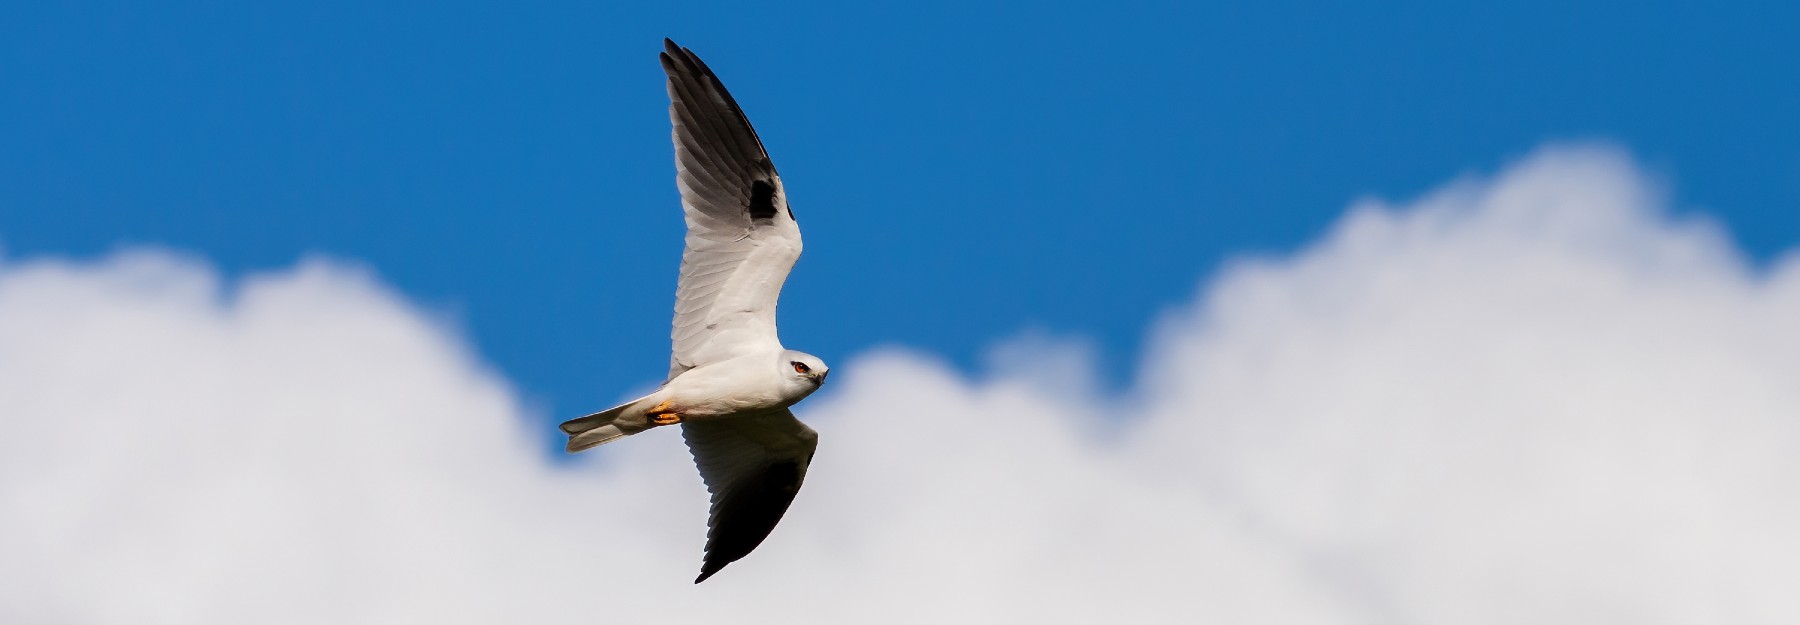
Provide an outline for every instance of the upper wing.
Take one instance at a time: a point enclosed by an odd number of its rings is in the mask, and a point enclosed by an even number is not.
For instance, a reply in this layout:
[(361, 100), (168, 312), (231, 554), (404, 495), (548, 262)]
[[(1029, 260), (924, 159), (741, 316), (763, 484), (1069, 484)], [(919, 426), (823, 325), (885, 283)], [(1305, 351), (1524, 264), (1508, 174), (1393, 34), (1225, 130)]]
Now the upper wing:
[(715, 74), (692, 52), (667, 40), (660, 60), (667, 75), (678, 179), (688, 229), (677, 291), (670, 378), (696, 366), (729, 358), (745, 351), (779, 348), (775, 324), (775, 310), (780, 290), (802, 247), (798, 226), (788, 208), (783, 186), (755, 131)]
[(683, 435), (712, 497), (705, 560), (696, 584), (754, 550), (775, 527), (799, 490), (817, 445), (817, 434), (785, 410), (770, 413), (705, 421), (689, 421), (682, 424)]

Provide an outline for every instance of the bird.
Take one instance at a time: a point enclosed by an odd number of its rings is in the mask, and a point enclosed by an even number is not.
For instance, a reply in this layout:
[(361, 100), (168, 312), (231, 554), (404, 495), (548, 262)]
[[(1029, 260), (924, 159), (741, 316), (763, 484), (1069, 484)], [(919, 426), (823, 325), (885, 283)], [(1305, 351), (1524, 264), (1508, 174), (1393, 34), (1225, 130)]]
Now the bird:
[(666, 381), (653, 393), (612, 408), (560, 424), (572, 454), (658, 427), (678, 425), (711, 497), (706, 545), (697, 585), (758, 547), (786, 513), (803, 482), (817, 446), (817, 433), (795, 417), (789, 408), (820, 389), (831, 370), (818, 356), (784, 348), (778, 337), (775, 312), (781, 288), (802, 250), (802, 239), (781, 180), (760, 139), (740, 107), (713, 71), (693, 52), (665, 38), (660, 61), (666, 74), (678, 186), (687, 229), (677, 288), (670, 363)]

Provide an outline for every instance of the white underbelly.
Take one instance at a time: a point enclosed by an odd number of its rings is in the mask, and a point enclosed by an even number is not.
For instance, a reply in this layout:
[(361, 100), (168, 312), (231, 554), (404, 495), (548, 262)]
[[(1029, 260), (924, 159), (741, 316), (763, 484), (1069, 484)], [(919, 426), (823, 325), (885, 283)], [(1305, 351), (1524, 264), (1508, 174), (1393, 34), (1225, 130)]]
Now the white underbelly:
[(704, 419), (765, 412), (786, 408), (799, 399), (786, 397), (782, 392), (784, 386), (778, 377), (739, 363), (721, 363), (721, 365), (741, 365), (697, 368), (678, 377), (665, 387), (666, 397), (685, 419)]

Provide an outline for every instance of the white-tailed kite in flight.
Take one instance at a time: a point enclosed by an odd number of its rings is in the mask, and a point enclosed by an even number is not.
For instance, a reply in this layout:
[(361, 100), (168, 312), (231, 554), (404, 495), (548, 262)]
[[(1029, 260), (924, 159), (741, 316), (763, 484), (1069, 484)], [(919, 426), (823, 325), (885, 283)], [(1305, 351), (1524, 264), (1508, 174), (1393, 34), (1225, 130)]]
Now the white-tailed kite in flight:
[(570, 452), (577, 452), (659, 426), (678, 424), (711, 496), (710, 527), (699, 583), (756, 548), (780, 520), (800, 487), (817, 444), (816, 433), (796, 419), (788, 408), (816, 391), (826, 379), (829, 368), (815, 356), (783, 348), (777, 336), (775, 311), (780, 289), (802, 249), (800, 232), (787, 203), (782, 183), (752, 126), (718, 78), (694, 53), (666, 39), (661, 63), (667, 75), (677, 172), (687, 230), (676, 295), (672, 358), (667, 380), (655, 393), (611, 409), (560, 424)]

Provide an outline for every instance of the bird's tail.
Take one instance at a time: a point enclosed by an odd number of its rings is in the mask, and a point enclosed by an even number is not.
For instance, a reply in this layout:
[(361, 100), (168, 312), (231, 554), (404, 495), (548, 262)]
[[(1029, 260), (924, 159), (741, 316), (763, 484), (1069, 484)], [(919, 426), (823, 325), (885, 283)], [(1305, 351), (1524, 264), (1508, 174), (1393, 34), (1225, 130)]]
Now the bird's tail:
[(649, 429), (652, 425), (641, 407), (633, 409), (650, 398), (645, 397), (593, 414), (564, 422), (559, 428), (570, 436), (565, 448), (568, 453), (578, 452)]

